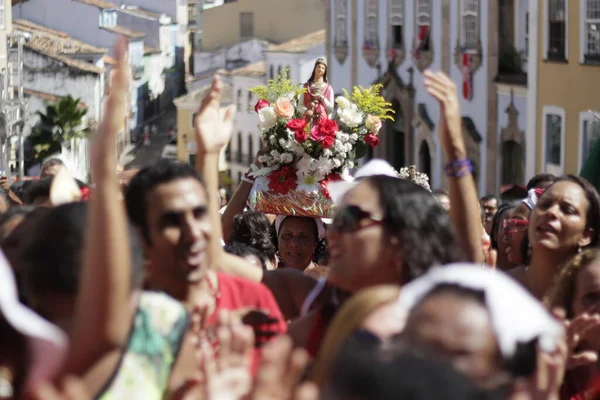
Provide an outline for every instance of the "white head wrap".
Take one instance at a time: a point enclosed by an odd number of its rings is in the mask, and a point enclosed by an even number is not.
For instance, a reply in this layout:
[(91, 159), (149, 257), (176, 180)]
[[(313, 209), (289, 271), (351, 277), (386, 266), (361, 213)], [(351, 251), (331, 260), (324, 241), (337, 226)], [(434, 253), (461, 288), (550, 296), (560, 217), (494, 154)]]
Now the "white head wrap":
[[(325, 226), (325, 224), (321, 218), (315, 217), (309, 217), (315, 221), (317, 227), (318, 239), (321, 240), (325, 238), (326, 231)], [(284, 220), (291, 216), (278, 215), (276, 218), (275, 223), (275, 227), (277, 236), (279, 236), (279, 232), (282, 224)]]
[(0, 312), (10, 326), (28, 339), (28, 346), (29, 356), (31, 360), (25, 383), (26, 390), (32, 389), (44, 381), (52, 381), (59, 371), (67, 350), (67, 337), (60, 329), (53, 325), (19, 302), (14, 275), (4, 254), (0, 251)]
[(545, 191), (542, 189), (532, 189), (528, 191), (528, 197), (521, 202), (525, 203), (532, 211), (534, 209), (539, 199), (543, 193)]
[(539, 344), (543, 351), (551, 352), (555, 350), (560, 339), (564, 333), (563, 326), (545, 309), (543, 305), (514, 280), (503, 273), (494, 271), (475, 264), (459, 263), (446, 266), (433, 268), (430, 272), (406, 285), (402, 288), (398, 302), (401, 310), (411, 310), (429, 293), (441, 284), (450, 284), (484, 293), (485, 304), (488, 310), (499, 347), (503, 356), (508, 359), (514, 356), (519, 343), (526, 343), (538, 338)]

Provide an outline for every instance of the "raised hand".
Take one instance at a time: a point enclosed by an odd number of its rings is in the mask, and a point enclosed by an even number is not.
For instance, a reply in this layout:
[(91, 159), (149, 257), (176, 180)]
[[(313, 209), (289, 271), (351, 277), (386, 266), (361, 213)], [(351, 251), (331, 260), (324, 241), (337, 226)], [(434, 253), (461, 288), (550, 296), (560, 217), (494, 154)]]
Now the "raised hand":
[(465, 154), (465, 149), (464, 140), (462, 136), (462, 122), (456, 86), (444, 73), (438, 72), (425, 71), (424, 75), (425, 79), (424, 83), (428, 93), (436, 99), (440, 105), (440, 114), (439, 130), (440, 140), (443, 146), (446, 151), (461, 151)]
[(223, 84), (219, 76), (215, 76), (209, 91), (202, 101), (194, 121), (196, 140), (199, 152), (204, 153), (217, 153), (229, 143), (233, 128), (233, 121), (236, 110), (235, 106), (231, 105), (223, 110), (220, 106), (223, 88)]
[(293, 349), (293, 344), (291, 339), (287, 336), (281, 336), (268, 343), (263, 349), (260, 369), (257, 377), (251, 399), (256, 400), (314, 400), (318, 399), (318, 390), (315, 384), (309, 383), (302, 385), (298, 388), (299, 381), (309, 361), (309, 357), (305, 350), (301, 349)]
[[(598, 352), (600, 349), (600, 316), (596, 315), (592, 316), (584, 314), (570, 321), (566, 321), (568, 357), (566, 366), (567, 370), (573, 369), (582, 366), (593, 364), (598, 361)], [(583, 343), (588, 350), (581, 350), (577, 348)]]

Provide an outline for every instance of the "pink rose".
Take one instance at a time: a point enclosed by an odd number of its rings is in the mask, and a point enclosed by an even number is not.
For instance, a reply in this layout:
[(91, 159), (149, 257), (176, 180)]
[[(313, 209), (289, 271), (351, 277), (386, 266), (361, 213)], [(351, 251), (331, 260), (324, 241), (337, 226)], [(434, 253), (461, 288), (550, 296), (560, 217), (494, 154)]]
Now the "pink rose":
[(276, 102), (276, 103), (274, 108), (276, 113), (280, 118), (284, 118), (288, 119), (292, 117), (293, 116), (295, 111), (291, 101), (285, 98), (279, 98)]
[(365, 120), (365, 127), (371, 132), (375, 134), (377, 134), (381, 128), (382, 126), (382, 121), (378, 117), (368, 114)]
[(326, 133), (320, 130), (318, 125), (313, 125), (311, 129), (310, 137), (313, 141), (320, 142), (326, 137)]
[(372, 147), (376, 147), (379, 143), (380, 142), (379, 138), (372, 133), (368, 133), (364, 138), (365, 143)]
[(266, 107), (270, 106), (270, 103), (266, 100), (261, 99), (260, 101), (259, 99), (254, 108), (257, 113), (262, 109)]

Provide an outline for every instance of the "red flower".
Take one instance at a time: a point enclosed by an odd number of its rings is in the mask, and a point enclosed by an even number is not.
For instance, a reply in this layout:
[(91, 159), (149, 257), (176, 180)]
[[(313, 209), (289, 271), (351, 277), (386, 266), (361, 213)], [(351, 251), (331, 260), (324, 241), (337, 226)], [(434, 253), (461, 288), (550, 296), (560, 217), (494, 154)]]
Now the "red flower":
[(307, 125), (307, 121), (303, 119), (292, 119), (287, 123), (286, 127), (291, 130), (295, 132), (299, 130), (303, 130), (305, 129)]
[(254, 109), (257, 113), (262, 109), (271, 105), (270, 104), (267, 100), (260, 99), (256, 104)]
[(295, 170), (289, 166), (285, 166), (280, 169), (271, 173), (269, 176), (269, 189), (276, 193), (284, 195), (289, 193), (290, 190), (294, 190), (297, 186)]
[(379, 143), (380, 142), (379, 138), (375, 135), (371, 133), (368, 133), (364, 138), (365, 143), (371, 146), (372, 147), (376, 147)]
[[(313, 141), (321, 142), (328, 137), (334, 139), (338, 130), (337, 122), (329, 119), (322, 119), (317, 124), (312, 127), (310, 136)], [(328, 143), (331, 141), (329, 139)]]
[(327, 136), (322, 140), (321, 144), (322, 148), (327, 149), (332, 148), (334, 144), (335, 140), (335, 136)]
[(299, 143), (303, 143), (308, 139), (307, 134), (308, 133), (303, 130), (296, 130), (294, 133), (295, 140)]
[(330, 182), (338, 181), (342, 179), (339, 174), (330, 174), (321, 181), (320, 184), (322, 191), (324, 195), (325, 196), (329, 198), (331, 197), (329, 192), (328, 190), (328, 186)]

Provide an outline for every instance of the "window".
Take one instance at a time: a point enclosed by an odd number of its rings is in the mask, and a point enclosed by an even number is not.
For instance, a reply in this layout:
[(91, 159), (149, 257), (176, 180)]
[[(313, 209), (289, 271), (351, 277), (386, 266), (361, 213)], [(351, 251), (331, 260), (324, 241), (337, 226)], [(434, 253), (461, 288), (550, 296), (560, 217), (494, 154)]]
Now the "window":
[(250, 38), (254, 37), (254, 13), (240, 13), (240, 36), (243, 38)]
[(1, 1), (0, 4), (0, 30), (4, 30), (6, 26), (6, 24), (5, 19), (6, 21), (5, 8), (6, 6), (4, 1)]
[(274, 73), (274, 67), (275, 66), (271, 65), (269, 71), (269, 79), (273, 79), (275, 78)]
[(431, 24), (431, 0), (418, 0), (417, 7), (417, 27), (418, 29), (417, 34), (419, 39), (422, 43), (421, 48), (422, 51), (430, 51), (429, 37)]
[(249, 134), (248, 139), (248, 147), (247, 160), (248, 164), (251, 164), (253, 160), (254, 153), (253, 136), (252, 134)]
[(461, 38), (462, 40), (462, 46), (464, 50), (473, 50), (477, 49), (479, 40), (479, 0), (462, 0), (461, 8), (462, 26)]
[(378, 38), (378, 31), (379, 27), (378, 20), (378, 0), (366, 0), (366, 19), (365, 40), (364, 47), (367, 49), (377, 49), (379, 41)]
[(249, 91), (247, 97), (248, 102), (247, 109), (248, 107), (248, 112), (252, 112), (254, 110), (252, 109), (254, 104), (253, 100), (253, 96), (252, 92)]
[(584, 62), (600, 63), (600, 0), (585, 0), (585, 12), (583, 30), (584, 28), (584, 34), (582, 46), (584, 47)]
[(188, 25), (192, 25), (195, 24), (197, 11), (196, 8), (196, 4), (188, 4)]
[(543, 144), (544, 149), (543, 154), (545, 172), (562, 174), (563, 163), (565, 126), (565, 111), (561, 108), (546, 105), (543, 109), (543, 117), (542, 126), (544, 135)]
[(282, 66), (278, 66), (277, 71), (277, 76), (279, 77), (281, 75), (282, 71)]
[(335, 47), (347, 47), (347, 0), (336, 0), (335, 7), (335, 32), (334, 43)]
[(580, 145), (581, 149), (580, 158), (580, 162), (579, 169), (585, 163), (598, 139), (600, 139), (600, 121), (595, 115), (595, 113), (589, 112), (580, 113)]
[(404, 16), (404, 0), (390, 0), (389, 7), (389, 23), (391, 28), (391, 32), (392, 48), (397, 49), (402, 49), (404, 40), (403, 36)]
[(565, 0), (548, 0), (548, 19), (547, 58), (550, 60), (566, 60), (566, 9)]
[(240, 132), (238, 132), (237, 145), (237, 154), (236, 161), (239, 163), (241, 163), (243, 158), (243, 153), (242, 148), (243, 142), (242, 133)]
[(237, 92), (237, 109), (240, 110), (242, 109), (242, 91), (240, 88)]

